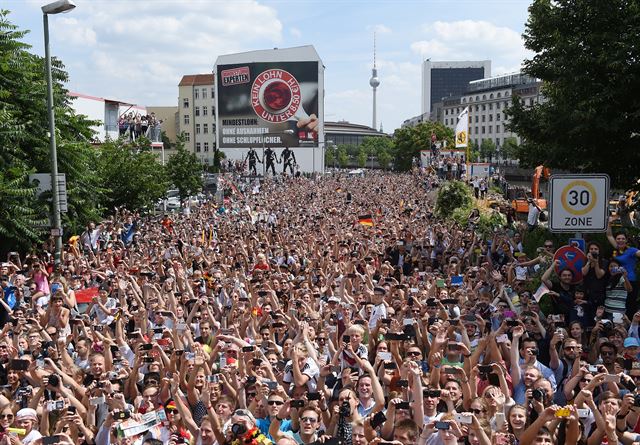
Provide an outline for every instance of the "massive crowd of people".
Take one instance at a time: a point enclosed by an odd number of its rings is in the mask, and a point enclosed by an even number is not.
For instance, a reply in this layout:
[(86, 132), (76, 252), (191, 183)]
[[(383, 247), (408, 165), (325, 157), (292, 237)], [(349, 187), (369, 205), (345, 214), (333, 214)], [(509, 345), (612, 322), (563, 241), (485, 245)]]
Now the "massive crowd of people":
[[(439, 180), (425, 175), (372, 173), (361, 177), (332, 176), (264, 181), (257, 193), (233, 196), (222, 204), (204, 203), (187, 214), (147, 218), (120, 208), (113, 217), (69, 239), (61, 264), (54, 265), (50, 246), (25, 254), (11, 252), (0, 271), (4, 296), (0, 310), (0, 444), (221, 444), (470, 445), (639, 443), (640, 384), (636, 266), (639, 250), (629, 245), (625, 233), (610, 234), (614, 254), (605, 259), (605, 245), (588, 244), (588, 260), (581, 271), (557, 268), (552, 255), (559, 246), (547, 239), (534, 259), (524, 255), (527, 229), (515, 221), (484, 239), (471, 223), (467, 228), (437, 218), (429, 189)], [(542, 302), (532, 291), (540, 278), (550, 290)]]

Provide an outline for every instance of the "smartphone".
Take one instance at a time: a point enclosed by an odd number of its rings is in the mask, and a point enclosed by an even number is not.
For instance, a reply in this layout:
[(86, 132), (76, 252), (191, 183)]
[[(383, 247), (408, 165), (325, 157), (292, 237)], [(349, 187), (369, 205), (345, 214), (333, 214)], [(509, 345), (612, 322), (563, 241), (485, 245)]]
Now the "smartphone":
[(505, 422), (505, 414), (502, 412), (497, 412), (494, 417), (495, 418), (496, 426), (496, 431), (501, 431)]
[(399, 379), (398, 381), (397, 379), (396, 385), (401, 388), (408, 388), (409, 386), (409, 381), (406, 379)]
[(386, 421), (386, 417), (384, 413), (381, 411), (375, 414), (370, 420), (371, 428), (375, 430), (376, 428), (380, 426)]
[(378, 352), (377, 355), (381, 360), (388, 361), (392, 360), (392, 354), (389, 352)]
[(61, 438), (57, 435), (53, 435), (55, 436), (44, 436), (41, 438), (42, 442), (43, 445), (49, 445), (56, 444), (60, 443)]
[(153, 345), (149, 343), (147, 344), (143, 344), (139, 346), (139, 349), (143, 351), (147, 351), (152, 349), (153, 347)]
[(578, 414), (579, 418), (585, 418), (589, 417), (590, 414), (590, 410), (587, 408), (583, 409), (577, 409)]
[(145, 363), (150, 364), (148, 363), (152, 363), (156, 360), (154, 358), (149, 356), (145, 356), (142, 361)]
[(242, 348), (242, 352), (248, 353), (246, 352), (254, 352), (255, 350), (255, 346), (245, 346), (243, 347)]
[(410, 402), (404, 401), (403, 402), (397, 403), (395, 406), (396, 409), (400, 409), (409, 410), (410, 408)]
[(384, 369), (387, 370), (393, 370), (397, 369), (397, 366), (395, 362), (385, 362), (383, 366)]
[(266, 380), (268, 381), (264, 381), (270, 391), (272, 391), (276, 389), (278, 385), (279, 384), (275, 381)]
[(101, 396), (97, 397), (89, 399), (90, 405), (95, 406), (97, 406), (101, 404), (104, 404), (106, 400), (104, 396)]
[(478, 365), (478, 371), (482, 374), (488, 374), (492, 372), (492, 366), (490, 365)]
[(461, 349), (460, 345), (456, 344), (448, 344), (447, 347), (448, 350), (451, 351), (459, 351)]
[(450, 429), (450, 425), (448, 422), (438, 421), (436, 422), (435, 423), (435, 428), (439, 430), (448, 430)]
[(290, 402), (290, 406), (293, 408), (301, 408), (305, 406), (304, 400), (293, 400)]
[(604, 376), (604, 382), (609, 382), (620, 383), (620, 376), (618, 375), (612, 374), (608, 374)]
[(588, 368), (589, 373), (590, 373), (594, 374), (598, 372), (598, 370), (597, 366), (593, 365), (589, 365)]
[(508, 341), (508, 336), (507, 334), (503, 334), (496, 337), (496, 342), (499, 343), (504, 343)]
[(219, 381), (219, 376), (218, 374), (214, 374), (212, 375), (208, 375), (207, 378), (207, 382), (210, 383), (218, 383)]
[(454, 415), (454, 419), (460, 424), (472, 424), (472, 418), (471, 413), (458, 413)]
[(449, 374), (456, 375), (461, 373), (461, 369), (456, 367), (447, 367), (442, 371), (446, 374)]
[(307, 399), (310, 401), (317, 401), (321, 399), (321, 396), (319, 392), (311, 392), (307, 393)]
[(343, 335), (342, 337), (342, 341), (345, 343), (349, 343), (350, 341), (350, 335)]
[(20, 371), (27, 371), (30, 363), (28, 360), (15, 359), (12, 359), (9, 364), (9, 369)]
[(569, 408), (562, 407), (564, 408), (557, 409), (554, 414), (556, 418), (566, 418), (570, 416), (571, 412)]
[(123, 411), (113, 412), (113, 417), (118, 420), (125, 420), (130, 418), (131, 416), (131, 412), (127, 410), (128, 411)]
[(72, 414), (76, 414), (77, 412), (77, 410), (75, 406), (68, 406), (67, 409), (67, 413)]
[(513, 320), (507, 319), (506, 321), (506, 325), (510, 327), (515, 327), (519, 326), (519, 322), (517, 320)]

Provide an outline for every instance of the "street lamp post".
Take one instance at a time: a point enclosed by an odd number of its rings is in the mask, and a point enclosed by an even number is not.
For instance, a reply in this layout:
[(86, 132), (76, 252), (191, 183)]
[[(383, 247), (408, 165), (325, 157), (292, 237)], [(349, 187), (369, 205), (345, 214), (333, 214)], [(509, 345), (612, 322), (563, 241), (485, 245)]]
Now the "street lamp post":
[(48, 15), (50, 15), (67, 12), (77, 7), (71, 0), (59, 0), (52, 3), (42, 6), (44, 31), (44, 39), (46, 66), (47, 88), (47, 103), (49, 122), (50, 156), (51, 160), (51, 175), (52, 191), (53, 213), (53, 224), (55, 243), (55, 263), (59, 264), (61, 260), (62, 244), (62, 234), (60, 210), (60, 204), (58, 190), (58, 176), (57, 153), (55, 133), (55, 118), (53, 98), (53, 90), (49, 36), (48, 19)]

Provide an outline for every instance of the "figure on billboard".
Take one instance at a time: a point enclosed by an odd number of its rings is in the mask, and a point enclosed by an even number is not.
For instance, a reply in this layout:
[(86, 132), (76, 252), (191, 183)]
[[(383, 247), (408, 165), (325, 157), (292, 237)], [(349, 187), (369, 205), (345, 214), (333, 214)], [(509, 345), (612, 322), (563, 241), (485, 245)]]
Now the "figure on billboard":
[(312, 114), (307, 117), (303, 117), (299, 119), (296, 125), (298, 129), (311, 132), (318, 132), (318, 127), (319, 121), (316, 115), (312, 113)]
[(249, 151), (246, 158), (245, 159), (244, 163), (248, 162), (249, 168), (249, 172), (253, 174), (254, 176), (257, 175), (256, 166), (256, 162), (258, 162), (262, 163), (262, 160), (261, 162), (257, 153), (253, 148), (254, 147), (250, 147)]
[(277, 157), (275, 151), (269, 147), (265, 149), (264, 154), (264, 161), (266, 166), (265, 170), (265, 174), (268, 173), (269, 168), (273, 169), (272, 170), (272, 174), (275, 176), (276, 174), (274, 162), (274, 160), (275, 162)]
[(289, 167), (292, 176), (294, 173), (294, 167), (297, 163), (294, 152), (289, 147), (285, 147), (281, 155), (281, 162), (283, 162), (283, 174), (285, 174), (287, 170), (287, 167)]

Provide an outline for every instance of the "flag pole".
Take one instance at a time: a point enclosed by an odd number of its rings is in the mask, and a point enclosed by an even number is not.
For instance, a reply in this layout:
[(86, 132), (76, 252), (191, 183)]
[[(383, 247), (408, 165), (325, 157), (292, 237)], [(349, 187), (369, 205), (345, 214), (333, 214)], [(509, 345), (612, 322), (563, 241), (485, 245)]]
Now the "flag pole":
[(466, 182), (470, 184), (470, 171), (469, 164), (470, 166), (469, 157), (470, 152), (469, 145), (469, 130), (471, 122), (470, 113), (467, 113), (468, 125), (467, 131), (466, 146)]

